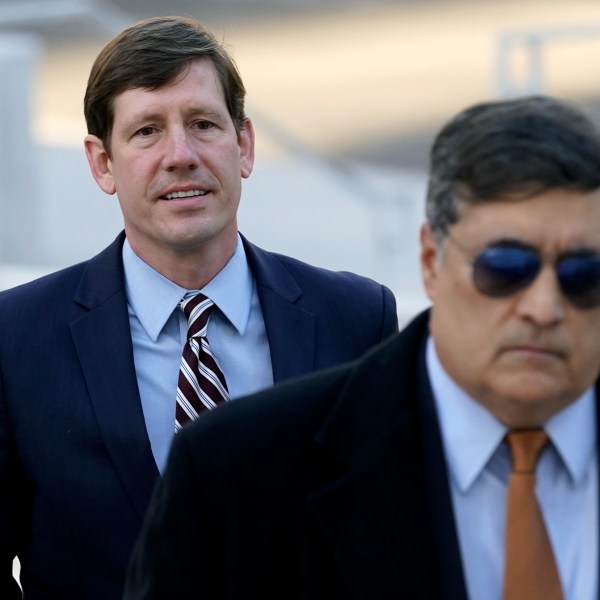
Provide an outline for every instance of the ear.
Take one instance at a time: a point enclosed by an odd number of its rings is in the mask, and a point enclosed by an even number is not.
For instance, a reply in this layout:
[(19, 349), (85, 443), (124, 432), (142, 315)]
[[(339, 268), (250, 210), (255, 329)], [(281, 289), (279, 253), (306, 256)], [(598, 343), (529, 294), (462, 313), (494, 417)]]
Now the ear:
[(255, 136), (252, 122), (249, 118), (244, 121), (243, 126), (238, 135), (238, 143), (240, 151), (241, 178), (248, 178), (253, 170), (255, 146)]
[(420, 235), (420, 247), (421, 245), (420, 259), (423, 282), (426, 293), (430, 300), (434, 301), (439, 268), (441, 262), (440, 249), (437, 244), (433, 233), (429, 225), (426, 223), (421, 226)]
[(96, 135), (87, 135), (84, 140), (84, 145), (87, 158), (92, 174), (97, 184), (104, 192), (110, 195), (114, 194), (116, 190), (112, 173), (112, 163), (102, 141)]

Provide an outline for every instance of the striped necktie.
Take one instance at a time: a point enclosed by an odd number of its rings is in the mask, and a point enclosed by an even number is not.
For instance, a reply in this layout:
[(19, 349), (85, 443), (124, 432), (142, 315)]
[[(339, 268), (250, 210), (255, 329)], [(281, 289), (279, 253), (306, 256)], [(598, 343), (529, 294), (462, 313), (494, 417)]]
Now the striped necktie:
[(179, 431), (181, 427), (198, 416), (202, 411), (212, 409), (219, 403), (229, 399), (227, 385), (223, 374), (210, 348), (206, 334), (209, 318), (215, 307), (214, 303), (201, 293), (196, 293), (185, 296), (179, 305), (188, 320), (188, 336), (183, 351), (180, 367), (177, 392), (175, 432)]

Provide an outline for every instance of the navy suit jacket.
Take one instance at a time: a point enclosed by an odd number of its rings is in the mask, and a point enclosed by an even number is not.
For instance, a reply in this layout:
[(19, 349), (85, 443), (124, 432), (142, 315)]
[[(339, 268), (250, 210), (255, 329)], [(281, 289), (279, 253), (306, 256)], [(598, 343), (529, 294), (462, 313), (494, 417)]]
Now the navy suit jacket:
[(264, 600), (415, 600), (467, 600), (466, 590), (439, 427), (425, 362), (428, 312), (417, 317), (405, 330), (352, 363), (260, 392), (239, 403), (226, 405), (194, 423), (175, 439), (164, 476), (158, 486), (133, 557), (124, 600), (172, 600), (260, 598)]
[[(135, 374), (121, 254), (123, 233), (108, 248), (90, 260), (0, 294), (0, 599), (10, 600), (22, 597), (11, 573), (13, 556), (18, 555), (22, 565), (21, 579), (27, 599), (117, 600), (121, 596), (127, 563), (158, 475), (147, 434)], [(394, 298), (387, 288), (358, 276), (321, 270), (290, 258), (265, 252), (244, 240), (246, 252), (255, 278), (270, 347), (275, 382), (355, 358), (398, 328)]]

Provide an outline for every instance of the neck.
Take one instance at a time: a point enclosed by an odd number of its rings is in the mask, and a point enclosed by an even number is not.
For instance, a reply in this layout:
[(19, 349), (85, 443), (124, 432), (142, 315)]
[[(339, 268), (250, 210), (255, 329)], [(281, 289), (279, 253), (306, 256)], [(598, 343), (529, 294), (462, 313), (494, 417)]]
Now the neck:
[(141, 247), (129, 240), (132, 249), (138, 257), (155, 270), (168, 279), (183, 288), (190, 290), (200, 289), (207, 285), (224, 267), (228, 263), (235, 251), (237, 243), (237, 231), (235, 236), (225, 244), (221, 243), (213, 246), (209, 244), (192, 250), (163, 249), (158, 253), (145, 251), (145, 247)]

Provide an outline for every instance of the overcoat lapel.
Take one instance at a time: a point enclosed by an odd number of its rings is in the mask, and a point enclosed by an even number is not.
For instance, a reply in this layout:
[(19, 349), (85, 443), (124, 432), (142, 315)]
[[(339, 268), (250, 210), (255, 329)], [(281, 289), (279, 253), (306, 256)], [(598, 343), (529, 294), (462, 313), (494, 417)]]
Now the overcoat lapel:
[(315, 319), (313, 314), (296, 305), (302, 294), (302, 290), (294, 279), (273, 254), (261, 250), (242, 237), (243, 243), (256, 284), (270, 349), (274, 381), (277, 382), (313, 371), (315, 367)]
[(152, 453), (143, 415), (135, 371), (125, 292), (121, 253), (123, 238), (122, 234), (112, 245), (87, 264), (74, 300), (87, 311), (70, 323), (71, 333), (103, 440), (122, 482), (141, 517), (145, 513), (158, 472)]
[(425, 500), (415, 467), (408, 458), (414, 453), (414, 443), (410, 431), (399, 428), (395, 434), (404, 438), (391, 444), (386, 450), (329, 487), (314, 494), (309, 500), (332, 551), (346, 585), (356, 599), (377, 598), (381, 600), (419, 597), (425, 599), (441, 598), (436, 577), (432, 577), (431, 562), (435, 552), (432, 544), (427, 513), (424, 508)]
[[(356, 598), (380, 598), (467, 599), (461, 572), (454, 576), (444, 571), (443, 564), (461, 567), (453, 523), (432, 518), (432, 510), (449, 509), (451, 501), (447, 485), (437, 485), (437, 491), (444, 497), (431, 499), (432, 488), (429, 471), (433, 462), (437, 473), (445, 476), (444, 459), (440, 444), (435, 455), (425, 453), (424, 448), (437, 434), (435, 430), (423, 437), (421, 407), (424, 392), (418, 373), (422, 367), (420, 347), (426, 332), (427, 314), (420, 317), (403, 333), (369, 355), (354, 372), (336, 408), (315, 440), (322, 449), (344, 466), (342, 476), (315, 492), (309, 501), (348, 586)], [(439, 545), (440, 540), (446, 540), (442, 549)], [(450, 552), (451, 556), (442, 556), (442, 552)]]
[(420, 436), (426, 487), (427, 503), (437, 557), (440, 588), (443, 593), (442, 597), (451, 600), (467, 600), (466, 585), (458, 540), (458, 533), (454, 517), (447, 467), (442, 441), (441, 431), (432, 391), (427, 373), (425, 355), (425, 338), (422, 339), (420, 357), (420, 364), (416, 371), (418, 380)]

